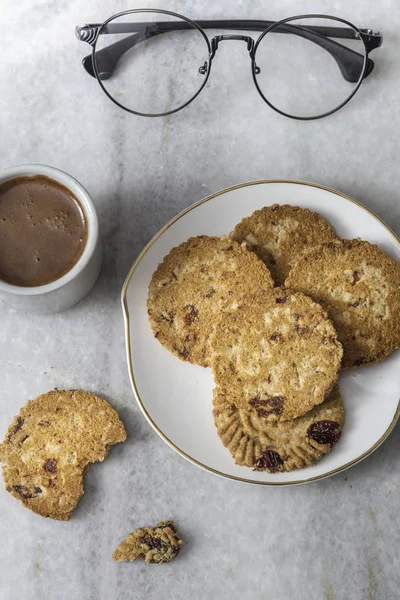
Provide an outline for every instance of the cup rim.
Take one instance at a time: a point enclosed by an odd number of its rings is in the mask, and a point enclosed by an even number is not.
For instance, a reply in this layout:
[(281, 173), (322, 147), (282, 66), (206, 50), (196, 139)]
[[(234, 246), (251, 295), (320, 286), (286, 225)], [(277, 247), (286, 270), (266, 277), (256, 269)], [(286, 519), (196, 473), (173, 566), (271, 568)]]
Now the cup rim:
[(88, 192), (76, 179), (64, 171), (60, 169), (47, 165), (42, 164), (28, 163), (7, 168), (0, 171), (0, 185), (14, 178), (28, 176), (39, 175), (43, 175), (56, 181), (69, 189), (77, 198), (82, 205), (87, 221), (87, 240), (82, 254), (74, 266), (66, 273), (58, 279), (52, 282), (39, 286), (28, 287), (15, 285), (5, 282), (0, 279), (0, 292), (21, 296), (35, 296), (48, 294), (60, 289), (69, 283), (79, 275), (89, 262), (95, 251), (99, 235), (99, 231), (98, 220), (96, 210), (92, 200)]

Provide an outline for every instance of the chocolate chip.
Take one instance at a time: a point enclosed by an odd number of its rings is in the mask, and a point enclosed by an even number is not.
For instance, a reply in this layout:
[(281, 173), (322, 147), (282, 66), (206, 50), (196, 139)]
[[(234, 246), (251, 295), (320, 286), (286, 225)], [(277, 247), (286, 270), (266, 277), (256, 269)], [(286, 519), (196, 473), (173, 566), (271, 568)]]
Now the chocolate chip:
[(192, 332), (191, 332), (187, 334), (185, 338), (185, 342), (191, 342), (191, 341), (195, 342), (197, 338), (197, 337), (196, 333)]
[(356, 341), (356, 337), (354, 334), (352, 337), (353, 342), (355, 339)]
[(268, 416), (272, 414), (280, 415), (283, 411), (283, 398), (279, 396), (276, 396), (261, 400), (259, 397), (252, 398), (249, 402), (250, 405), (256, 409), (259, 416)]
[(279, 210), (280, 206), (277, 204), (276, 204), (272, 206), (272, 210), (274, 211)]
[(361, 278), (360, 273), (358, 271), (354, 271), (353, 274), (353, 280), (352, 285), (354, 286)]
[(275, 451), (271, 450), (267, 450), (262, 452), (260, 457), (255, 460), (254, 466), (255, 470), (267, 470), (273, 473), (279, 471), (281, 466), (283, 465), (283, 461), (280, 455)]
[(158, 330), (154, 335), (154, 336), (157, 340), (158, 338), (160, 334), (160, 333)]
[(175, 273), (173, 272), (171, 272), (171, 277), (176, 280), (178, 279)]
[(255, 397), (250, 400), (249, 399), (249, 404), (254, 407), (261, 405), (262, 405), (264, 401), (261, 401), (260, 397), (256, 396), (258, 397)]
[(207, 273), (208, 271), (208, 269), (206, 265), (204, 263), (201, 267), (201, 269), (200, 269), (202, 273)]
[(187, 325), (191, 325), (198, 317), (198, 311), (195, 307), (194, 305), (190, 304), (185, 306), (187, 313), (184, 318), (185, 322)]
[(165, 545), (163, 541), (160, 539), (155, 537), (147, 536), (143, 536), (145, 537), (141, 538), (141, 543), (148, 545), (152, 549), (159, 549), (164, 545)]
[(18, 415), (16, 424), (12, 431), (9, 433), (7, 438), (9, 442), (13, 436), (21, 429), (24, 423), (24, 420), (19, 416)]
[(46, 471), (53, 474), (57, 472), (57, 464), (55, 459), (48, 459), (45, 463), (43, 468)]
[(25, 499), (31, 499), (36, 497), (40, 494), (42, 493), (42, 489), (38, 486), (34, 486), (33, 491), (30, 491), (26, 486), (22, 485), (14, 485), (13, 488), (15, 492)]
[(341, 432), (340, 431), (340, 427), (338, 423), (334, 421), (327, 420), (324, 420), (311, 424), (307, 431), (307, 436), (316, 442), (320, 444), (328, 444), (333, 445), (339, 440)]
[(265, 417), (269, 416), (270, 412), (264, 409), (260, 408), (261, 409), (257, 409), (256, 411), (259, 417)]
[(349, 306), (351, 306), (355, 308), (356, 308), (360, 305), (360, 301), (356, 301), (353, 303), (349, 304)]
[(180, 356), (185, 359), (188, 358), (189, 354), (190, 354), (189, 350), (185, 347), (181, 350), (177, 349), (177, 351)]
[(170, 311), (165, 314), (161, 314), (160, 317), (161, 319), (166, 321), (172, 324), (174, 320), (175, 313), (172, 311)]
[(299, 335), (303, 335), (307, 334), (310, 330), (310, 328), (306, 326), (302, 327), (297, 324), (298, 325), (295, 325), (294, 329)]
[(288, 297), (286, 296), (282, 298), (276, 298), (276, 303), (281, 304), (281, 303), (285, 303), (287, 301)]
[(353, 366), (360, 366), (368, 362), (368, 359), (365, 357), (360, 357), (353, 362)]
[(232, 251), (233, 250), (233, 246), (231, 245), (225, 250), (230, 251)]
[(268, 257), (268, 262), (273, 265), (276, 265), (276, 260), (272, 254), (269, 254)]
[(279, 339), (281, 337), (279, 333), (277, 332), (273, 333), (270, 337), (270, 340), (275, 341)]
[(283, 409), (283, 399), (279, 396), (275, 396), (270, 402), (271, 409), (271, 413), (276, 413), (274, 414), (279, 415), (282, 413)]

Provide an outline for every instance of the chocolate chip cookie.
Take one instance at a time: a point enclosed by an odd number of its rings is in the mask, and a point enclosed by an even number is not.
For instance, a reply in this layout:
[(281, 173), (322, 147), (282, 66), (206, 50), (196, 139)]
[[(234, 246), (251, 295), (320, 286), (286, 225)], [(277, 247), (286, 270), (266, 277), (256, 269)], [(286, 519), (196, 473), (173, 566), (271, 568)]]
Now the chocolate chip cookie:
[(249, 412), (255, 408), (267, 421), (284, 421), (301, 416), (326, 399), (337, 379), (342, 356), (342, 348), (337, 339), (335, 329), (322, 308), (307, 296), (284, 288), (274, 288), (254, 295), (239, 303), (235, 311), (223, 314), (210, 340), (212, 349), (211, 364), (215, 382), (237, 407)]
[(248, 245), (265, 263), (271, 272), (276, 285), (282, 285), (289, 273), (291, 267), (300, 255), (315, 245), (326, 242), (336, 237), (335, 231), (325, 218), (319, 214), (310, 210), (296, 206), (275, 204), (256, 211), (250, 216), (243, 219), (235, 228), (232, 234), (232, 239), (241, 242), (245, 241)]
[(150, 527), (138, 528), (125, 539), (118, 547), (112, 555), (112, 559), (119, 562), (126, 561), (133, 561), (140, 557), (144, 559), (146, 563), (157, 563), (159, 564), (172, 561), (177, 557), (183, 543), (179, 536), (177, 529), (173, 521), (168, 520), (160, 523), (154, 528)]
[(205, 367), (209, 365), (209, 337), (216, 321), (222, 312), (235, 310), (238, 304), (244, 297), (261, 289), (270, 289), (273, 285), (273, 280), (268, 270), (255, 254), (248, 250), (245, 244), (240, 244), (227, 238), (200, 236), (193, 237), (171, 250), (154, 273), (150, 284), (147, 304), (150, 323), (155, 336), (161, 344), (181, 359)]
[(286, 281), (286, 285), (309, 295), (324, 307), (333, 322), (344, 351), (342, 367), (349, 368), (372, 364), (383, 359), (400, 346), (400, 265), (393, 260), (377, 246), (358, 239), (353, 240), (337, 240), (318, 246), (299, 259), (292, 269)]
[(106, 457), (111, 446), (126, 439), (125, 428), (116, 411), (104, 400), (90, 393), (79, 390), (54, 390), (29, 401), (20, 411), (9, 428), (5, 440), (0, 446), (0, 457), (6, 489), (25, 506), (39, 515), (59, 520), (68, 520), (83, 493), (83, 474), (90, 463), (101, 461)]
[(248, 413), (236, 407), (228, 395), (218, 387), (214, 389), (213, 403), (214, 407), (213, 413), (218, 435), (231, 454), (237, 464), (272, 473), (297, 469), (312, 465), (331, 449), (340, 437), (344, 420), (344, 410), (338, 386), (336, 385), (330, 394), (329, 398), (306, 414), (295, 419), (283, 422), (272, 423), (267, 421), (255, 407)]

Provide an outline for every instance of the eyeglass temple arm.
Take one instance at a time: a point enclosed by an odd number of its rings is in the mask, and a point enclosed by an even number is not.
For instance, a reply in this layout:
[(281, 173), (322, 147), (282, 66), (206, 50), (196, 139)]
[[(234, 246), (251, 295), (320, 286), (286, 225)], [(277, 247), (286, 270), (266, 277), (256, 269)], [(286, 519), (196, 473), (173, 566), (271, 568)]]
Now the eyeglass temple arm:
[[(357, 82), (364, 62), (364, 56), (343, 45), (329, 38), (357, 39), (356, 32), (350, 28), (314, 26), (305, 27), (288, 24), (283, 24), (272, 30), (277, 33), (291, 33), (307, 39), (315, 43), (329, 52), (337, 63), (343, 77), (349, 82)], [(100, 75), (103, 79), (110, 77), (123, 54), (139, 43), (147, 39), (166, 32), (191, 29), (193, 27), (189, 22), (174, 22), (110, 23), (102, 30), (102, 34), (130, 33), (135, 32), (132, 36), (127, 37), (96, 52), (96, 58), (102, 67)], [(263, 31), (275, 23), (271, 21), (239, 20), (213, 21), (195, 21), (203, 29), (228, 29), (254, 31)], [(78, 39), (94, 45), (102, 25), (98, 24), (76, 28), (76, 35)], [(369, 30), (360, 30), (368, 51), (378, 47), (382, 44), (382, 36)], [(95, 76), (91, 55), (83, 58), (83, 64), (86, 70), (91, 76)], [(374, 62), (367, 56), (367, 65), (364, 77), (368, 76), (373, 70)]]
[[(138, 33), (111, 44), (111, 45), (95, 52), (98, 64), (101, 64), (100, 78), (104, 80), (109, 78), (113, 73), (121, 57), (128, 51), (136, 45), (157, 34), (148, 35), (148, 33)], [(89, 55), (83, 58), (82, 62), (85, 69), (92, 77), (96, 77), (93, 64), (92, 55)]]

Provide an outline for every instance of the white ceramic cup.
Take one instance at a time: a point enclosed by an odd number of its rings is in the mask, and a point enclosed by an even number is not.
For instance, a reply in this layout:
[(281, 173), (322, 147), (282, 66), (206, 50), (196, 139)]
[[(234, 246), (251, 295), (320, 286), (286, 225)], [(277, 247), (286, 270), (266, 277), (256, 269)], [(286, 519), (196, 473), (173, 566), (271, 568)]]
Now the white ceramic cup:
[(99, 233), (97, 214), (93, 203), (88, 193), (80, 183), (71, 176), (60, 170), (49, 166), (36, 164), (28, 164), (9, 168), (0, 172), (0, 185), (9, 180), (18, 177), (37, 175), (43, 175), (58, 182), (70, 190), (79, 201), (83, 209), (87, 219), (88, 234), (86, 244), (82, 254), (76, 264), (64, 275), (55, 281), (41, 286), (29, 287), (16, 286), (0, 280), (0, 299), (18, 309), (39, 313), (48, 313), (61, 311), (70, 307), (77, 303), (90, 291), (97, 279), (101, 268), (102, 251)]

